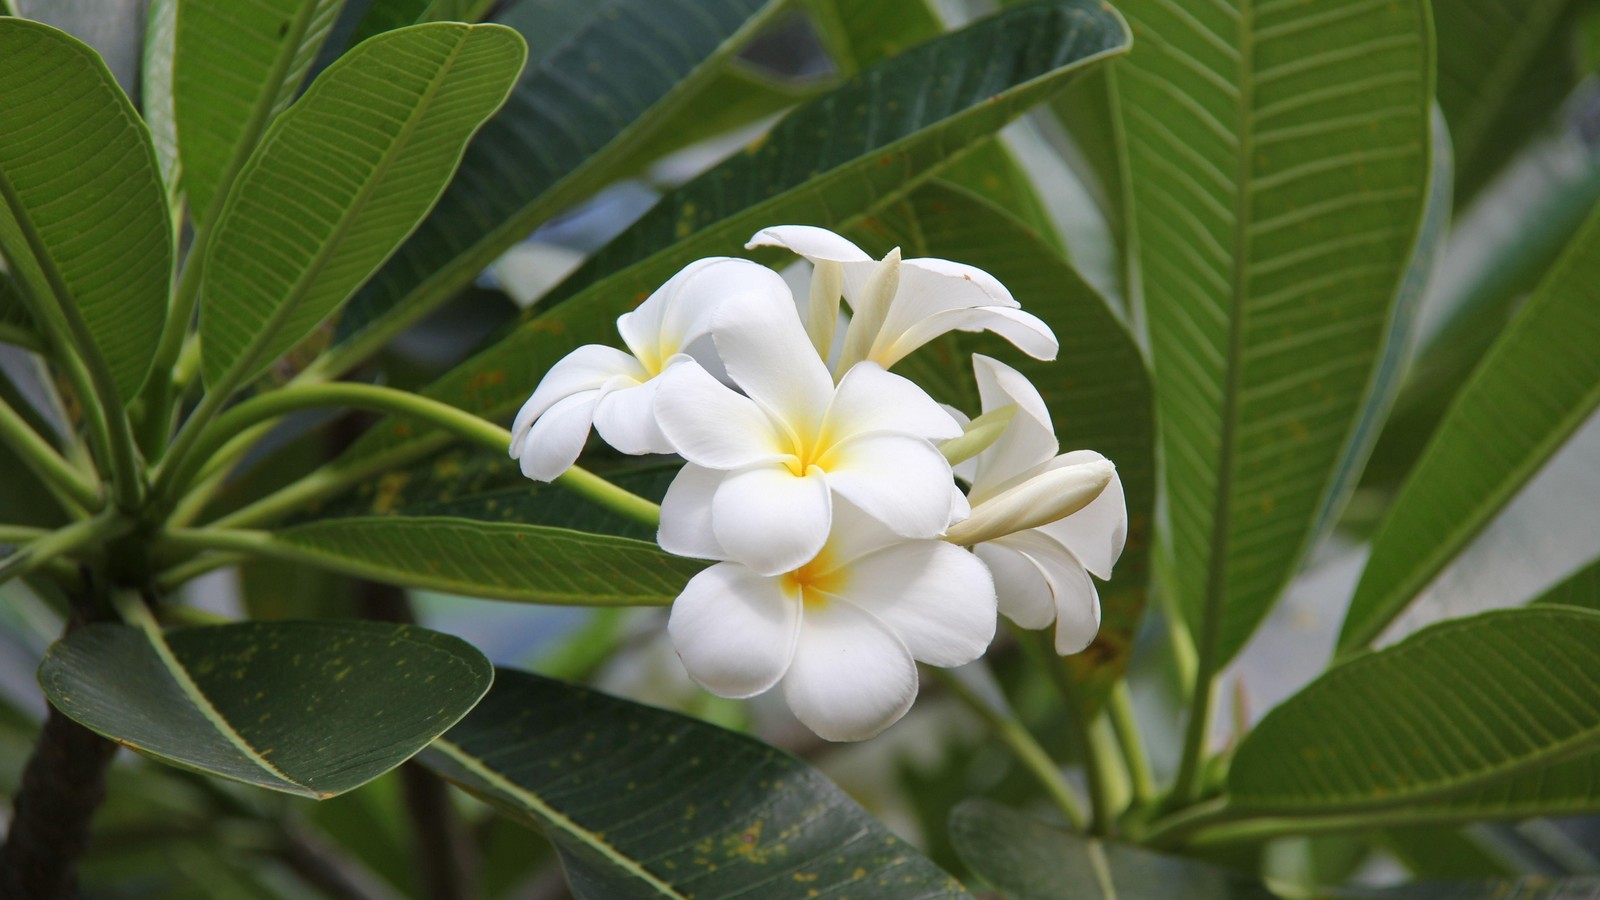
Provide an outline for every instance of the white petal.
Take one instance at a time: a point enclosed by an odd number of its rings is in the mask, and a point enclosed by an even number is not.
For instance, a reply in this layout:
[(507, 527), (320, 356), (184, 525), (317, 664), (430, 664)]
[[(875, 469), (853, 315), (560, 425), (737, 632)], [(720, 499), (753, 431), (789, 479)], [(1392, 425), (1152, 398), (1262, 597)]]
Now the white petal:
[(870, 261), (871, 257), (851, 242), (836, 233), (819, 227), (802, 225), (784, 225), (765, 228), (757, 232), (745, 246), (747, 250), (763, 246), (781, 247), (815, 262), (819, 260), (844, 262), (859, 261)]
[(1098, 594), (1091, 578), (1080, 562), (1061, 546), (1035, 531), (1017, 534), (1008, 539), (1008, 544), (1024, 553), (1039, 567), (1050, 587), (1056, 610), (1056, 626), (1055, 643), (1057, 652), (1064, 655), (1080, 652), (1092, 642), (1098, 630), (1101, 618)]
[(870, 357), (887, 367), (936, 337), (952, 331), (991, 331), (1008, 341), (1030, 356), (1043, 360), (1054, 360), (1059, 351), (1059, 344), (1052, 331), (1042, 320), (1022, 310), (991, 306), (943, 311), (920, 319), (892, 332), (885, 326), (886, 342), (875, 347)]
[(904, 265), (909, 271), (902, 273), (903, 282), (920, 292), (926, 292), (933, 295), (919, 299), (919, 305), (930, 311), (961, 306), (998, 306), (1019, 308), (1020, 304), (1000, 281), (988, 272), (970, 265), (937, 258), (914, 258), (905, 260)]
[(718, 696), (737, 698), (753, 696), (772, 688), (788, 671), (798, 638), (801, 603), (799, 597), (786, 595), (779, 579), (762, 577), (737, 564), (721, 563), (694, 576), (673, 604), (668, 623), (669, 636), (689, 675), (700, 685)]
[(785, 698), (796, 716), (819, 736), (834, 741), (862, 740), (875, 736), (904, 715), (915, 698), (918, 685), (914, 660), (906, 647), (881, 621), (847, 602), (836, 600), (808, 606), (802, 614), (801, 633), (789, 670), (782, 680)]
[(904, 542), (906, 538), (895, 533), (881, 522), (842, 497), (836, 495), (832, 497), (830, 532), (823, 553), (831, 566), (830, 571), (846, 566), (856, 559), (891, 545)]
[(853, 561), (839, 590), (843, 598), (867, 610), (891, 628), (917, 660), (944, 667), (963, 665), (979, 657), (993, 639), (996, 621), (995, 588), (989, 572), (980, 559), (953, 545), (935, 539), (901, 542)]
[(999, 611), (1023, 628), (1038, 629), (1048, 626), (1055, 619), (1056, 611), (1049, 585), (1036, 564), (1028, 557), (1008, 547), (1002, 541), (979, 544), (972, 551), (988, 566), (995, 582)]
[(713, 266), (735, 261), (725, 256), (694, 260), (669, 279), (634, 309), (618, 318), (617, 327), (626, 344), (638, 358), (657, 371), (664, 360), (682, 349), (695, 336), (689, 333), (698, 322), (698, 333), (704, 334), (710, 317), (720, 298), (709, 292), (691, 292), (685, 295), (684, 288), (693, 281), (699, 273)]
[(902, 536), (916, 538), (935, 538), (949, 526), (952, 509), (950, 493), (952, 477), (949, 465), (942, 455), (926, 441), (897, 434), (870, 434), (857, 437), (836, 446), (828, 455), (828, 484), (839, 494)]
[(783, 450), (771, 421), (752, 401), (720, 383), (696, 363), (684, 362), (672, 366), (656, 379), (659, 383), (655, 405), (656, 420), (673, 448), (691, 462), (711, 468), (727, 470), (780, 458)]
[(522, 456), (520, 442), (524, 440), (534, 421), (559, 401), (576, 393), (599, 389), (615, 376), (622, 375), (641, 381), (650, 377), (637, 360), (623, 351), (603, 345), (586, 345), (578, 348), (557, 362), (548, 370), (535, 390), (519, 411), (512, 426), (513, 438), (510, 454), (513, 458)]
[(973, 367), (984, 413), (1014, 403), (1018, 410), (999, 439), (979, 456), (973, 494), (980, 500), (1006, 481), (1054, 457), (1059, 449), (1047, 406), (1038, 391), (1027, 378), (1015, 369), (989, 357), (973, 354)]
[(962, 432), (960, 424), (923, 390), (907, 379), (887, 372), (875, 363), (865, 362), (853, 366), (843, 377), (828, 409), (823, 429), (831, 443), (845, 440), (855, 435), (876, 432), (896, 432), (934, 440), (958, 437)]
[(713, 337), (718, 352), (731, 378), (760, 406), (801, 433), (815, 431), (833, 393), (833, 380), (807, 334), (791, 301), (779, 303), (755, 303), (723, 306), (713, 318)]
[(657, 424), (654, 406), (659, 380), (653, 379), (638, 385), (605, 392), (596, 407), (594, 415), (594, 426), (604, 440), (621, 453), (635, 455), (654, 453), (672, 453), (676, 450)]
[(520, 447), (520, 469), (527, 478), (544, 482), (552, 481), (572, 466), (582, 451), (592, 423), (593, 412), (602, 392), (597, 390), (578, 393), (560, 400), (544, 412), (532, 425)]
[(738, 307), (793, 303), (792, 294), (780, 275), (768, 267), (743, 259), (721, 258), (691, 274), (680, 286), (677, 301), (669, 308), (662, 326), (662, 336), (667, 339), (676, 338), (680, 348), (699, 337), (710, 333), (714, 312), (723, 305)]
[(744, 564), (764, 575), (775, 575), (797, 569), (815, 557), (827, 540), (831, 518), (831, 501), (827, 479), (815, 468), (804, 477), (796, 477), (784, 464), (765, 464), (728, 473), (713, 497), (712, 522), (716, 539), (730, 559)]
[[(1124, 492), (1119, 477), (1113, 474), (1112, 479), (1098, 497), (1087, 506), (1072, 515), (1040, 528), (1042, 532), (1065, 546), (1091, 573), (1104, 580), (1110, 580), (1114, 566), (1125, 546), (1128, 522)], [(1064, 466), (1105, 458), (1094, 451), (1080, 450), (1064, 454), (1052, 462), (1052, 466)]]
[(685, 465), (671, 483), (662, 501), (657, 542), (668, 553), (693, 558), (723, 560), (727, 555), (715, 538), (712, 526), (712, 501), (716, 490), (726, 476), (725, 472), (704, 468), (690, 463)]

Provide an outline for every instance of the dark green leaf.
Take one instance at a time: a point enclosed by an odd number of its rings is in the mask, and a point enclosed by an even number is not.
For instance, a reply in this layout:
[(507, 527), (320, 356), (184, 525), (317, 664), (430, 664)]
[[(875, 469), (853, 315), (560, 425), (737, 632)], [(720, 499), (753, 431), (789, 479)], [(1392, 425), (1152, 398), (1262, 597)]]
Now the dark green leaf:
[(710, 82), (722, 63), (780, 5), (772, 0), (563, 0), (513, 3), (496, 20), (517, 29), (529, 42), (531, 62), (500, 114), (490, 121), (469, 149), (458, 176), (440, 198), (436, 209), (351, 303), (340, 323), (340, 336), (350, 337), (379, 322), (412, 321), (458, 290), (536, 226), (621, 175), (634, 145), (652, 138), (682, 104)]
[(175, 64), (168, 74), (184, 183), (197, 227), (210, 225), (218, 193), (226, 189), (272, 119), (293, 100), (343, 4), (343, 0), (254, 0), (242, 3), (218, 3), (213, 0), (177, 0)]
[(357, 43), (377, 34), (414, 24), (438, 21), (478, 22), (495, 4), (495, 0), (374, 0), (367, 9), (355, 31), (351, 41)]
[[(969, 353), (979, 352), (1005, 360), (1027, 376), (1045, 398), (1063, 450), (1096, 449), (1116, 462), (1126, 493), (1130, 523), (1128, 541), (1111, 583), (1103, 587), (1101, 632), (1089, 651), (1072, 658), (1096, 694), (1122, 672), (1145, 603), (1148, 574), (1148, 535), (1154, 500), (1154, 431), (1150, 380), (1138, 347), (1102, 298), (1038, 235), (1006, 211), (966, 191), (945, 184), (940, 179), (916, 191), (908, 201), (886, 210), (856, 232), (864, 248), (879, 252), (898, 242), (909, 256), (926, 255), (969, 263), (996, 276), (1030, 312), (1046, 321), (1062, 344), (1057, 360), (1046, 362), (1025, 358), (999, 338), (967, 336), (948, 344), (936, 344), (907, 362), (902, 373), (940, 393), (939, 398), (977, 414)], [(939, 390), (939, 382), (958, 378), (961, 388)]]
[(1217, 664), (1231, 659), (1262, 620), (1312, 544), (1314, 523), (1334, 485), (1336, 467), (1352, 443), (1422, 221), (1431, 163), (1432, 56), (1428, 4), (1415, 0), (1387, 3), (1174, 4), (1166, 0), (1128, 0), (1120, 4), (1136, 35), (1136, 49), (1115, 71), (1131, 189), (1129, 216), (1148, 320), (1170, 519), (1162, 575), (1196, 633), (1212, 612)]
[(39, 670), (39, 681), (51, 703), (79, 723), (131, 749), (178, 766), (297, 795), (323, 799), (357, 787), (406, 760), (468, 712), (489, 687), (493, 671), (480, 653), (459, 639), (411, 626), (369, 622), (306, 622), (302, 621), (179, 628), (161, 634), (120, 625), (96, 624), (75, 631), (52, 646)]
[(1600, 561), (1596, 561), (1581, 569), (1537, 598), (1534, 602), (1582, 607), (1600, 611)]
[(34, 310), (34, 314), (79, 319), (96, 346), (81, 349), (101, 356), (121, 399), (132, 398), (145, 379), (164, 320), (173, 264), (172, 230), (149, 132), (94, 50), (62, 32), (29, 20), (0, 18), (0, 135), (7, 136), (0, 143), (0, 251), (32, 299), (55, 310)]
[(1394, 807), (1471, 793), (1462, 804), (1475, 809), (1498, 801), (1511, 805), (1528, 798), (1502, 794), (1508, 785), (1541, 792), (1554, 764), (1600, 746), (1600, 613), (1566, 607), (1548, 606), (1492, 612), (1433, 625), (1392, 647), (1358, 657), (1336, 667), (1267, 715), (1238, 748), (1227, 779), (1230, 803), (1251, 810), (1310, 812)]
[(1600, 404), (1600, 307), (1600, 213), (1597, 209), (1462, 390), (1373, 538), (1373, 549), (1346, 617), (1337, 648), (1347, 654), (1367, 644), (1469, 543)]
[(472, 596), (532, 603), (579, 605), (666, 605), (706, 563), (666, 555), (652, 543), (551, 527), (430, 517), (373, 517), (321, 520), (274, 533), (252, 548), (260, 553), (300, 561), (363, 578)]
[(538, 826), (558, 848), (576, 898), (749, 896), (775, 899), (826, 896), (903, 899), (968, 896), (959, 885), (901, 841), (814, 770), (789, 755), (746, 737), (694, 720), (525, 673), (501, 669), (495, 687), (475, 712), (419, 757), (423, 764), (519, 820)]
[(203, 274), (201, 326), (203, 371), (208, 385), (226, 390), (247, 379), (307, 335), (387, 258), (438, 198), (472, 134), (503, 101), (525, 59), (525, 45), (510, 28), (439, 23), (380, 34), (344, 56), (321, 74), (302, 98), (277, 119), (240, 174), (218, 223)]
[(986, 800), (970, 800), (955, 808), (950, 823), (952, 838), (965, 863), (1012, 900), (1131, 900), (1160, 897), (1175, 900), (1269, 900), (1276, 896), (1254, 877), (1196, 861), (1154, 853), (1140, 848), (1091, 838), (1049, 824)]
[(151, 133), (152, 143), (165, 189), (170, 213), (176, 230), (181, 222), (183, 198), (182, 172), (175, 109), (173, 63), (176, 44), (177, 16), (180, 0), (151, 0), (142, 56), (140, 80), (142, 115)]
[[(545, 370), (560, 357), (585, 342), (615, 343), (614, 320), (693, 257), (733, 251), (760, 227), (785, 222), (808, 222), (845, 229), (904, 193), (948, 161), (957, 150), (993, 132), (1091, 62), (1125, 51), (1127, 35), (1115, 13), (1089, 0), (1064, 0), (1002, 13), (883, 62), (856, 79), (791, 113), (765, 140), (673, 193), (569, 280), (563, 294), (582, 284), (586, 287), (552, 309), (537, 314), (502, 341), (460, 365), (425, 393), (492, 419), (507, 417), (524, 401)], [(344, 458), (346, 464), (406, 453), (428, 433), (389, 424), (375, 428)]]
[(1551, 121), (1559, 105), (1578, 80), (1572, 26), (1575, 12), (1583, 0), (1457, 0), (1442, 9), (1436, 19), (1438, 50), (1438, 98), (1451, 127), (1458, 165), (1457, 195), (1463, 207), (1528, 139)]

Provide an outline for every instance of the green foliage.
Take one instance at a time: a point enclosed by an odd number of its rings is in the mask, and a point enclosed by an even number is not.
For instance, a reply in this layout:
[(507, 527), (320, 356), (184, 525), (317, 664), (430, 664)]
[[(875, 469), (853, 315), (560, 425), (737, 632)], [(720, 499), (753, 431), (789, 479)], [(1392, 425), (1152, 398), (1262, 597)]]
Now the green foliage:
[[(53, 645), (38, 675), (49, 700), (75, 720), (131, 749), (183, 767), (300, 796), (324, 798), (348, 791), (400, 764), (458, 721), (488, 689), (494, 673), (480, 652), (458, 639), (412, 627), (365, 622), (266, 622), (160, 630), (99, 623), (77, 631)], [(405, 694), (401, 705), (383, 700), (399, 687)]]
[(1126, 143), (1131, 221), (1142, 279), (1166, 469), (1163, 483), (1171, 517), (1164, 582), (1218, 665), (1242, 648), (1306, 553), (1314, 521), (1353, 430), (1382, 349), (1428, 193), (1432, 64), (1427, 4), (1280, 4), (1187, 11), (1163, 0), (1134, 0), (1121, 7), (1151, 48), (1114, 69)]
[(448, 779), (517, 818), (541, 828), (560, 852), (573, 893), (577, 898), (725, 896), (800, 896), (838, 892), (865, 898), (967, 897), (962, 887), (906, 845), (819, 774), (792, 757), (759, 742), (694, 720), (520, 672), (499, 670), (494, 689), (468, 718), (427, 750), (422, 762)]
[(1374, 538), (1375, 550), (1363, 574), (1340, 637), (1340, 650), (1350, 652), (1369, 642), (1472, 539), (1589, 416), (1600, 400), (1600, 363), (1592, 351), (1600, 337), (1596, 286), (1600, 281), (1600, 213), (1594, 213), (1462, 390)]
[[(517, 35), (502, 27), (435, 24), (385, 33), (360, 46), (319, 76), (303, 98), (275, 122), (244, 167), (216, 226), (217, 236), (205, 263), (200, 326), (207, 384), (223, 391), (249, 378), (312, 331), (366, 279), (433, 204), (472, 133), (501, 104), (526, 55)], [(305, 182), (326, 186), (294, 208), (282, 205), (284, 187)]]
[[(69, 335), (75, 352), (97, 359), (107, 370), (117, 395), (101, 398), (108, 405), (133, 397), (145, 379), (166, 312), (166, 297), (173, 270), (172, 233), (150, 135), (98, 56), (87, 46), (58, 30), (22, 19), (0, 19), (0, 132), (9, 136), (0, 148), (0, 250), (35, 314), (62, 341)], [(52, 129), (30, 127), (48, 110)]]
[[(1363, 655), (1333, 669), (1266, 717), (1239, 747), (1228, 779), (1229, 801), (1248, 808), (1298, 813), (1391, 806), (1427, 801), (1515, 776), (1596, 748), (1600, 741), (1600, 685), (1592, 665), (1594, 648), (1600, 645), (1600, 615), (1586, 610), (1553, 606), (1488, 613), (1435, 625), (1390, 648)], [(1525, 648), (1525, 654), (1505, 655), (1504, 647)]]

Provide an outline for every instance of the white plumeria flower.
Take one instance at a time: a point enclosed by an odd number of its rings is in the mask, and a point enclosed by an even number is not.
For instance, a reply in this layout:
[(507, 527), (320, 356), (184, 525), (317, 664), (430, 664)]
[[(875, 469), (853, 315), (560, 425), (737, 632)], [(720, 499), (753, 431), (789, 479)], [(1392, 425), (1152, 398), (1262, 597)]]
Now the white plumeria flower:
[(851, 369), (836, 387), (810, 342), (788, 297), (779, 302), (723, 305), (713, 317), (712, 338), (730, 380), (745, 392), (733, 391), (697, 365), (674, 366), (662, 376), (656, 402), (658, 423), (672, 445), (688, 462), (664, 497), (658, 541), (666, 551), (685, 556), (738, 561), (764, 577), (794, 570), (815, 556), (828, 538), (834, 494), (845, 498), (904, 537), (936, 538), (966, 507), (952, 479), (949, 463), (931, 442), (960, 435), (960, 425), (916, 385), (868, 361)]
[(861, 360), (871, 360), (886, 369), (932, 339), (953, 330), (995, 332), (1034, 358), (1054, 359), (1060, 346), (1048, 325), (1023, 310), (1007, 289), (989, 273), (971, 266), (935, 258), (900, 259), (898, 248), (877, 262), (850, 241), (830, 231), (812, 226), (786, 225), (761, 229), (745, 247), (780, 246), (814, 263), (806, 327), (820, 353), (826, 356), (831, 345), (841, 292), (851, 305), (852, 317), (833, 371), (841, 376)]
[(603, 345), (583, 345), (551, 367), (515, 419), (509, 456), (519, 459), (524, 476), (548, 483), (571, 467), (579, 455), (592, 425), (613, 448), (626, 454), (671, 453), (675, 450), (655, 422), (654, 403), (659, 374), (691, 358), (689, 346), (707, 335), (712, 314), (722, 304), (790, 302), (790, 292), (776, 272), (751, 262), (732, 258), (708, 258), (689, 264), (632, 311), (618, 318), (617, 329), (631, 353)]
[(763, 574), (735, 562), (722, 562), (696, 575), (673, 604), (667, 629), (690, 677), (711, 692), (727, 698), (750, 698), (781, 683), (786, 701), (799, 720), (825, 739), (839, 741), (872, 738), (904, 715), (917, 695), (916, 660), (942, 667), (960, 666), (981, 656), (994, 636), (996, 611), (993, 581), (982, 563), (959, 547), (939, 540), (906, 540), (846, 502), (835, 506), (831, 534), (820, 552), (805, 564), (778, 574)]
[(970, 483), (971, 526), (953, 528), (949, 539), (972, 545), (974, 553), (988, 565), (996, 582), (999, 610), (1023, 628), (1038, 629), (1055, 623), (1055, 649), (1064, 655), (1081, 651), (1091, 643), (1101, 623), (1098, 594), (1090, 574), (1108, 580), (1126, 541), (1127, 517), (1123, 489), (1112, 465), (1100, 454), (1085, 449), (1057, 455), (1058, 445), (1047, 408), (1037, 390), (1020, 372), (993, 359), (975, 353), (973, 361), (984, 412), (1015, 404), (1016, 412), (1003, 433), (989, 448), (956, 467), (957, 476)]

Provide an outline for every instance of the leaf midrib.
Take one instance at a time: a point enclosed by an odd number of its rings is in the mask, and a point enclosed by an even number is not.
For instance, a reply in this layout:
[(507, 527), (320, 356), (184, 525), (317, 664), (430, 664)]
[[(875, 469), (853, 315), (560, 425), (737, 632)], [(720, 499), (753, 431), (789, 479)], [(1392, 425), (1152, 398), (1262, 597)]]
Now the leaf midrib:
[(503, 792), (526, 806), (549, 827), (554, 827), (576, 839), (663, 896), (680, 900), (688, 900), (687, 895), (682, 894), (647, 870), (639, 863), (593, 832), (583, 828), (574, 821), (545, 803), (539, 795), (511, 781), (447, 738), (438, 738), (430, 746), (494, 788)]

